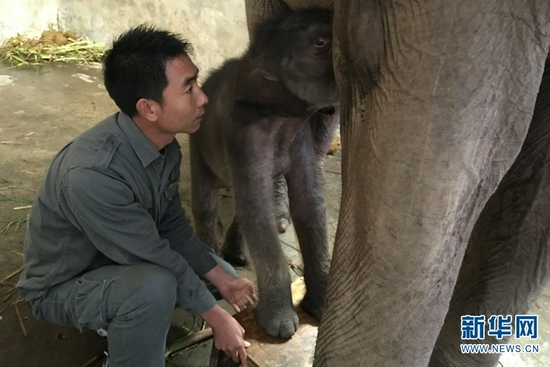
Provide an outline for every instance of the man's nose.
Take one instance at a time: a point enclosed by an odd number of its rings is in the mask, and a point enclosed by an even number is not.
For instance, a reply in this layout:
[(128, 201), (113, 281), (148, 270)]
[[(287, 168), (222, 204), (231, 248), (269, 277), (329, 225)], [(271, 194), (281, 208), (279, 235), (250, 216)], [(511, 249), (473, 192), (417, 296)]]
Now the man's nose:
[(208, 97), (207, 96), (203, 91), (202, 88), (199, 87), (199, 96), (197, 100), (197, 103), (199, 107), (206, 105), (209, 101)]

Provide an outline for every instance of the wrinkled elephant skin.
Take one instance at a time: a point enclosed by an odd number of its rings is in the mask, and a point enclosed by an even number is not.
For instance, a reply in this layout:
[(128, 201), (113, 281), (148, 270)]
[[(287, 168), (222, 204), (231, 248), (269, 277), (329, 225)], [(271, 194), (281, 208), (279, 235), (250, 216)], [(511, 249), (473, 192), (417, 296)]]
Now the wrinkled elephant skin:
[[(342, 49), (336, 69), (352, 73), (341, 73), (343, 162), (343, 188), (340, 218), (327, 297), (327, 309), (320, 328), (316, 354), (316, 366), (332, 366), (340, 356), (345, 356), (352, 366), (494, 366), (499, 355), (459, 354), (460, 330), (456, 317), (467, 314), (522, 313), (538, 292), (550, 266), (548, 256), (548, 215), (532, 207), (547, 208), (550, 204), (544, 195), (534, 195), (548, 185), (544, 175), (522, 176), (519, 172), (543, 170), (546, 157), (531, 158), (548, 150), (547, 139), (525, 138), (531, 121), (549, 47), (548, 2), (538, 1), (527, 6), (522, 2), (469, 2), (432, 1), (406, 4), (384, 3), (377, 8), (369, 3), (353, 1), (335, 4), (335, 34)], [(481, 235), (469, 236), (484, 206), (512, 165), (517, 176), (506, 178), (477, 223)], [(368, 42), (381, 57), (372, 58), (358, 43), (370, 34), (380, 39)], [(535, 226), (509, 225), (513, 218), (520, 220), (538, 215)], [(485, 253), (492, 261), (476, 261), (475, 269), (468, 268), (468, 261)], [(515, 159), (522, 148), (531, 151), (530, 158)], [(359, 19), (371, 19), (367, 26), (350, 26)], [(504, 206), (502, 197), (515, 198), (513, 207)], [(523, 270), (535, 261), (539, 268), (528, 273)], [(506, 281), (501, 275), (502, 269), (513, 272)], [(461, 274), (452, 303), (451, 299), (459, 270)], [(521, 246), (515, 255), (501, 256)], [(469, 255), (460, 269), (467, 245)], [(376, 20), (376, 13), (384, 26), (382, 32)], [(517, 194), (523, 190), (533, 191), (532, 195)], [(538, 238), (530, 244), (523, 236)], [(532, 283), (530, 288), (514, 289)], [(533, 233), (522, 233), (528, 226)], [(535, 178), (531, 182), (521, 177)]]
[[(525, 313), (547, 279), (550, 267), (550, 207), (548, 167), (550, 146), (549, 77), (543, 78), (550, 42), (550, 3), (545, 0), (497, 0), (369, 1), (334, 1), (335, 70), (341, 97), (342, 166), (343, 174), (341, 209), (329, 279), (326, 308), (319, 331), (314, 365), (322, 366), (376, 366), (496, 366), (499, 355), (460, 354), (460, 316)], [(250, 19), (264, 14), (258, 10), (274, 7), (277, 2), (254, 0), (246, 1)], [(488, 338), (477, 342), (491, 344), (496, 340)]]

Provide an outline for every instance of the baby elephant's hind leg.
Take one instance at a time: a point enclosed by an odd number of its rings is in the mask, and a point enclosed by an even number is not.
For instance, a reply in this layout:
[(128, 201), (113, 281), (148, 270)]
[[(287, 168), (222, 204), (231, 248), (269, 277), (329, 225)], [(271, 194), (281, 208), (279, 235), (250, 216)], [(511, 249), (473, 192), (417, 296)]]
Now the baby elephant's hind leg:
[(248, 264), (247, 260), (243, 252), (244, 240), (241, 230), (240, 226), (235, 216), (226, 234), (224, 245), (222, 249), (222, 256), (225, 260), (234, 265), (243, 267)]
[(190, 160), (192, 183), (191, 193), (192, 195), (192, 210), (197, 234), (201, 241), (218, 253), (218, 242), (216, 236), (217, 213), (218, 199), (216, 183), (216, 179), (210, 169), (205, 163), (200, 154), (193, 139), (190, 139)]
[(317, 319), (321, 318), (324, 306), (324, 300), (328, 278), (329, 262), (329, 256), (326, 217), (326, 211), (321, 182), (320, 174), (316, 166), (316, 157), (314, 152), (311, 131), (307, 129), (300, 138), (301, 144), (297, 144), (292, 156), (293, 162), (291, 169), (286, 177), (289, 187), (290, 208), (304, 263), (304, 277), (307, 291), (301, 305), (307, 312)]

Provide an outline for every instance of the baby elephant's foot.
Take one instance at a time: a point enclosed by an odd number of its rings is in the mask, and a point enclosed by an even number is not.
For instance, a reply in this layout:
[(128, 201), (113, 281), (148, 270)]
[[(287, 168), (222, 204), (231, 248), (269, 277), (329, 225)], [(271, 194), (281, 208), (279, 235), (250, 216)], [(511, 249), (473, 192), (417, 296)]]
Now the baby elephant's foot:
[(222, 256), (224, 260), (235, 266), (242, 267), (244, 267), (249, 264), (245, 256), (242, 251), (238, 250), (239, 251), (235, 251), (230, 249), (224, 248), (222, 251)]
[(319, 297), (311, 297), (307, 292), (300, 304), (300, 307), (310, 315), (318, 321), (320, 321), (324, 310), (324, 303), (322, 299), (320, 301)]
[(268, 305), (264, 308), (261, 301), (258, 306), (254, 311), (256, 320), (261, 329), (268, 334), (277, 338), (288, 339), (295, 333), (298, 327), (299, 323), (298, 315), (292, 306), (285, 308), (278, 308)]

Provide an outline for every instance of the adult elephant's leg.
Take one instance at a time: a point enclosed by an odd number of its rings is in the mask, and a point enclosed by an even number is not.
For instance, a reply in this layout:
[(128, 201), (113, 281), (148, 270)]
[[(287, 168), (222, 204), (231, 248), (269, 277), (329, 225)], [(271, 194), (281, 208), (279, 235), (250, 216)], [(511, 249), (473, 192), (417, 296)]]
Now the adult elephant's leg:
[[(550, 60), (547, 60), (545, 71), (538, 97), (532, 122), (520, 154), (483, 210), (473, 230), (459, 275), (449, 310), (431, 359), (430, 366), (488, 366), (495, 366), (500, 354), (461, 354), (460, 345), (469, 342), (461, 339), (461, 315), (484, 315), (488, 321), (491, 315), (510, 315), (525, 314), (542, 289), (550, 271), (550, 87)], [(494, 336), (481, 340), (476, 340), (471, 343), (496, 344), (503, 343), (507, 338), (499, 342)]]
[(359, 365), (364, 366), (426, 366), (445, 318), (468, 238), (476, 218), (489, 197), (518, 154), (526, 134), (541, 79), (548, 46), (548, 2), (490, 1), (369, 2), (357, 1), (335, 2), (335, 32), (340, 51), (337, 61), (342, 100), (341, 132), (343, 141), (342, 160), (343, 169), (341, 209), (329, 280), (326, 309), (320, 326), (315, 358), (315, 366)]

